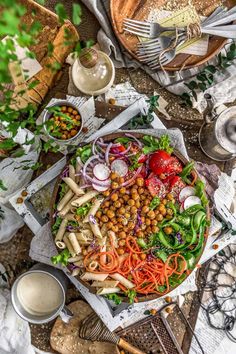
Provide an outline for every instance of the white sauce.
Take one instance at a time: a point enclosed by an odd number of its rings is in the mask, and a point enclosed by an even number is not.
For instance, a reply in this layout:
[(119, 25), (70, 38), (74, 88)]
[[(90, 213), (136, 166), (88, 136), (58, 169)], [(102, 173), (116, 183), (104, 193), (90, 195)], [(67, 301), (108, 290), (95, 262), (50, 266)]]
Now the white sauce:
[(44, 273), (32, 273), (23, 277), (19, 282), (17, 288), (17, 295), (20, 302), (27, 312), (37, 316), (47, 315), (53, 312), (62, 304), (63, 300), (63, 293), (61, 287), (55, 279), (49, 275)]

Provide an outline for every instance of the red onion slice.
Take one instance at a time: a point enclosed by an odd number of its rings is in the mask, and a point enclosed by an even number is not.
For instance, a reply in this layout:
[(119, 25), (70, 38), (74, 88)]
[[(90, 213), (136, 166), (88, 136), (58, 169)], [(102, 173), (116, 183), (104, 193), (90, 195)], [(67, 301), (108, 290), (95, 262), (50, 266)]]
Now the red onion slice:
[(109, 166), (110, 164), (109, 158), (110, 154), (110, 150), (113, 145), (113, 143), (109, 143), (106, 149), (105, 154), (105, 160), (107, 165)]
[(132, 138), (134, 141), (135, 139), (135, 141), (141, 149), (143, 145), (140, 140), (135, 137), (134, 135), (127, 133), (125, 133), (125, 136), (128, 137)]

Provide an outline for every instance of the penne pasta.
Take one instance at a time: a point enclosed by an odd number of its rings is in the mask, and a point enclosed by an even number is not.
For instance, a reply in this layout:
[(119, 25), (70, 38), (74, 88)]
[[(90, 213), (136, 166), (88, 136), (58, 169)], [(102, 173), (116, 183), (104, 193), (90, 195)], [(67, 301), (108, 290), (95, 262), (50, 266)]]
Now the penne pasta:
[(95, 273), (85, 272), (80, 278), (83, 280), (90, 281), (88, 280), (103, 281), (108, 277), (108, 274), (100, 273), (99, 274)]
[(55, 243), (58, 248), (61, 249), (65, 249), (66, 247), (65, 243), (61, 241), (56, 241)]
[(88, 267), (90, 271), (94, 271), (98, 266), (98, 262), (94, 261), (92, 261), (88, 266)]
[(57, 233), (54, 240), (56, 244), (57, 241), (62, 241), (64, 235), (66, 231), (66, 228), (68, 221), (65, 217), (65, 219), (63, 219), (60, 225)]
[(104, 288), (112, 288), (117, 287), (117, 286), (119, 282), (114, 280), (107, 280), (103, 281), (94, 281), (91, 286), (93, 287)]
[(73, 270), (71, 274), (73, 275), (71, 276), (75, 276), (79, 275), (79, 274), (81, 270), (78, 268), (77, 268)]
[(69, 239), (68, 238), (68, 234), (66, 234), (63, 239), (64, 243), (65, 243), (68, 250), (72, 257), (75, 257), (76, 255), (76, 254), (71, 244)]
[[(107, 238), (108, 237), (104, 237), (101, 241), (102, 241), (102, 244), (100, 244), (101, 246), (101, 252), (106, 252), (107, 250), (106, 242)], [(106, 254), (102, 254), (104, 255), (101, 255), (101, 262), (105, 264), (107, 262), (107, 258)]]
[(118, 241), (116, 235), (113, 231), (109, 230), (107, 233), (109, 237), (110, 241), (111, 242), (112, 242), (115, 248), (118, 248)]
[(68, 260), (69, 263), (73, 263), (79, 261), (83, 259), (83, 256), (81, 255), (77, 255), (74, 257), (70, 257)]
[(65, 218), (69, 221), (75, 221), (76, 219), (75, 220), (75, 215), (71, 213), (67, 214), (64, 216), (62, 216), (60, 217)]
[(86, 216), (83, 221), (86, 223), (90, 222), (89, 221), (89, 217), (91, 216), (95, 216), (96, 213), (100, 207), (104, 199), (105, 198), (100, 198), (102, 199), (96, 199), (93, 205)]
[(97, 290), (97, 295), (104, 295), (109, 294), (116, 293), (120, 292), (120, 288), (118, 287), (114, 287), (110, 288), (102, 288)]
[(75, 254), (77, 254), (81, 253), (81, 248), (79, 243), (76, 237), (75, 233), (71, 232), (70, 234), (69, 232), (68, 238), (75, 252)]
[(130, 281), (118, 273), (113, 273), (115, 274), (111, 274), (110, 277), (118, 281), (128, 289), (131, 289), (135, 287), (135, 285)]
[(69, 213), (71, 206), (72, 201), (76, 199), (78, 197), (74, 196), (76, 197), (72, 197), (72, 198), (64, 207), (58, 214), (59, 216), (63, 218), (64, 217)]
[(69, 190), (64, 196), (58, 204), (57, 206), (57, 210), (60, 211), (65, 207), (65, 206), (71, 199), (74, 195), (73, 191), (71, 190)]
[(88, 192), (84, 195), (79, 198), (75, 199), (72, 203), (72, 206), (80, 207), (81, 206), (85, 203), (89, 201), (93, 198), (97, 196), (100, 193), (98, 192), (93, 190)]
[(75, 169), (73, 165), (69, 165), (69, 176), (74, 182), (75, 180)]
[(94, 219), (89, 222), (89, 223), (92, 231), (95, 237), (99, 238), (100, 239), (104, 238), (103, 237), (101, 233), (100, 227), (99, 226), (96, 220), (97, 219)]
[(70, 187), (70, 188), (77, 196), (85, 194), (85, 193), (77, 184), (74, 180), (69, 177), (65, 177), (61, 179)]
[(101, 232), (104, 238), (107, 234), (107, 230), (108, 231), (106, 224), (103, 224), (101, 230)]
[(82, 259), (76, 262), (74, 262), (74, 266), (75, 265), (79, 267), (83, 266), (83, 260)]
[[(89, 237), (85, 234), (82, 232), (78, 232), (80, 233), (76, 233), (77, 240), (80, 242), (92, 242), (93, 237), (90, 236)], [(93, 236), (93, 234), (91, 235)]]

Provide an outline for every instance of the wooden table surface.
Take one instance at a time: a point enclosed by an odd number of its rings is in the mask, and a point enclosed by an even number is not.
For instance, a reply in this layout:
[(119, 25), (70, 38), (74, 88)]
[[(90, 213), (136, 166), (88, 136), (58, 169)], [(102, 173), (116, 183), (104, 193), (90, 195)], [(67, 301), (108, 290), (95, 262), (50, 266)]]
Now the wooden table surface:
[[(116, 71), (116, 83), (127, 81), (131, 81), (132, 85), (141, 93), (152, 94), (155, 89), (169, 102), (167, 109), (172, 118), (169, 122), (162, 117), (160, 117), (167, 128), (171, 128), (175, 127), (180, 128), (183, 133), (189, 157), (197, 161), (205, 162), (210, 164), (215, 162), (210, 159), (203, 154), (199, 146), (197, 137), (199, 129), (202, 123), (202, 116), (197, 112), (188, 107), (182, 108), (180, 98), (168, 92), (155, 82), (141, 70), (132, 70), (120, 69)], [(31, 262), (28, 254), (31, 240), (33, 235), (26, 225), (18, 231), (18, 232), (11, 241), (0, 245), (0, 261), (9, 271), (11, 275), (13, 281), (17, 275), (30, 268)], [(49, 342), (49, 334), (53, 323), (40, 326), (36, 325), (31, 325), (32, 343), (39, 348), (46, 351), (52, 351)], [(83, 6), (83, 21), (79, 29), (80, 34), (82, 39), (96, 38), (99, 25), (91, 13)], [(59, 92), (62, 95), (67, 93), (68, 79), (68, 67), (64, 66), (62, 75), (54, 88), (49, 92), (44, 103), (46, 103)], [(196, 321), (199, 306), (196, 294), (188, 294), (184, 311), (189, 316), (190, 322), (194, 325)], [(40, 160), (44, 162), (44, 166), (50, 165), (60, 158), (60, 154), (47, 154), (41, 153)], [(78, 293), (72, 285), (67, 294), (67, 303), (80, 298)], [(183, 347), (184, 353), (188, 354), (189, 344), (190, 344), (189, 337), (183, 330), (181, 336), (181, 342), (183, 342)], [(230, 171), (233, 162), (223, 163), (216, 162), (222, 171)], [(53, 0), (49, 0), (45, 2), (48, 8), (53, 9), (55, 4), (59, 1)], [(70, 14), (73, 1), (62, 0)], [(97, 109), (103, 117), (106, 113), (106, 108), (98, 103)], [(113, 114), (117, 114), (116, 110)], [(112, 118), (111, 113), (109, 119)]]

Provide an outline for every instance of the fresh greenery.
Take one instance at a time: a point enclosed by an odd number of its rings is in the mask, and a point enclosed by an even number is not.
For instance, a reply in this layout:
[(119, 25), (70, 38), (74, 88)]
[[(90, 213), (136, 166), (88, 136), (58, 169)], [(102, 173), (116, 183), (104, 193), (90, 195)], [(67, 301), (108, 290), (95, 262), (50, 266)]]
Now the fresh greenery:
[(208, 204), (208, 200), (205, 193), (205, 186), (204, 182), (198, 179), (196, 182), (195, 187), (196, 194), (201, 200), (202, 204), (204, 207)]
[(200, 72), (196, 75), (195, 79), (185, 84), (185, 85), (189, 90), (188, 92), (184, 92), (181, 96), (185, 105), (192, 106), (192, 100), (197, 100), (197, 92), (201, 91), (203, 92), (214, 84), (214, 75), (218, 75), (220, 74), (233, 63), (234, 59), (236, 59), (236, 44), (232, 43), (224, 56), (221, 52), (217, 56), (217, 65), (208, 65)]
[(122, 300), (121, 300), (120, 296), (119, 296), (115, 293), (111, 293), (113, 294), (108, 294), (107, 293), (106, 298), (112, 301), (117, 305), (121, 304)]
[(190, 175), (192, 170), (193, 170), (194, 164), (193, 160), (192, 162), (190, 162), (184, 167), (182, 171), (179, 175), (185, 183), (190, 184), (191, 182), (189, 178)]
[(59, 196), (60, 200), (62, 199), (67, 192), (68, 191), (68, 187), (66, 183), (61, 183), (60, 186)]
[(91, 145), (86, 145), (82, 147), (79, 147), (76, 152), (76, 156), (79, 156), (82, 162), (85, 163), (92, 155), (92, 150)]
[(168, 135), (166, 134), (167, 135), (162, 135), (159, 139), (149, 135), (144, 136), (142, 139), (145, 145), (142, 150), (144, 154), (148, 154), (157, 150), (164, 150), (170, 154), (173, 152), (173, 148), (170, 145), (170, 139)]
[(149, 206), (150, 209), (153, 210), (155, 209), (159, 206), (160, 202), (160, 198), (157, 196), (153, 197), (153, 198)]
[(132, 304), (133, 304), (135, 299), (137, 295), (136, 291), (132, 289), (129, 289), (126, 293), (126, 294), (129, 299), (129, 303)]
[(153, 120), (154, 119), (153, 114), (158, 105), (159, 96), (157, 95), (153, 96), (152, 95), (148, 101), (147, 101), (149, 104), (149, 106), (147, 114), (142, 114), (134, 118), (130, 121), (130, 127), (133, 129), (135, 129), (140, 126), (146, 126), (150, 124)]
[(70, 254), (68, 249), (63, 250), (62, 252), (55, 256), (51, 257), (51, 260), (54, 265), (59, 264), (59, 263), (63, 265), (63, 266), (67, 266), (68, 262), (69, 257), (70, 259)]
[(61, 217), (57, 217), (55, 222), (52, 227), (52, 232), (54, 236), (57, 232), (59, 228), (62, 221), (62, 218)]
[(131, 140), (130, 138), (126, 137), (118, 137), (120, 138), (116, 138), (115, 141), (117, 143), (119, 143), (123, 145), (127, 145)]
[(77, 215), (82, 217), (86, 216), (90, 209), (92, 205), (93, 204), (89, 202), (80, 207), (76, 209), (76, 213)]
[(2, 180), (0, 180), (0, 189), (4, 191), (7, 191), (7, 187), (5, 186)]
[(136, 170), (137, 169), (141, 166), (141, 162), (140, 164), (138, 161), (140, 157), (140, 155), (138, 152), (137, 154), (129, 157), (130, 161), (131, 161), (131, 165), (129, 166), (129, 170), (132, 171)]

